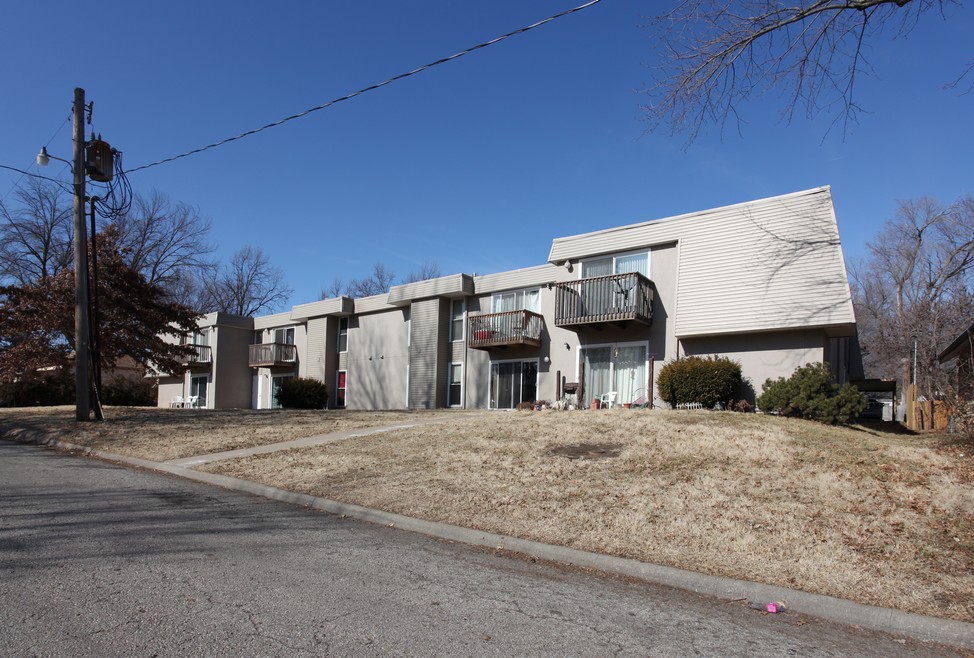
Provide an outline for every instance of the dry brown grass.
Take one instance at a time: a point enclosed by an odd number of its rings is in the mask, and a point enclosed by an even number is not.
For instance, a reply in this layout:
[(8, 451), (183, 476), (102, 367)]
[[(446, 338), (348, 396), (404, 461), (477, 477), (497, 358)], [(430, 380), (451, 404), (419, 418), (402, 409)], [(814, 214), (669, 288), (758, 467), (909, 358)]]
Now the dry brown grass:
[(258, 446), (312, 436), (380, 426), (404, 424), (433, 419), (440, 415), (454, 418), (447, 412), (376, 411), (372, 412), (281, 410), (226, 410), (131, 408), (106, 408), (106, 423), (77, 423), (73, 406), (22, 409), (0, 409), (0, 436), (13, 439), (53, 439), (124, 455), (159, 461)]
[[(974, 445), (937, 436), (915, 436), (864, 428), (834, 428), (802, 421), (730, 413), (614, 411), (608, 412), (516, 412), (472, 416), (439, 411), (441, 423), (363, 437), (327, 445), (208, 465), (205, 470), (263, 482), (269, 485), (442, 522), (709, 573), (781, 585), (924, 614), (974, 622)], [(137, 427), (150, 425), (143, 413), (160, 417), (154, 437), (99, 439), (87, 445), (143, 456), (164, 452), (158, 443), (179, 443), (178, 457), (197, 444), (182, 437), (191, 428), (202, 435), (221, 425), (226, 435), (255, 437), (263, 444), (277, 431), (317, 434), (328, 430), (294, 412), (190, 412), (161, 410), (118, 413), (118, 424), (135, 412)], [(396, 424), (430, 416), (399, 412), (323, 414), (335, 423)], [(612, 445), (602, 455), (588, 446), (579, 451), (601, 459), (573, 459), (553, 452), (582, 443)], [(99, 430), (72, 423), (69, 409), (65, 423), (86, 436)], [(17, 419), (5, 412), (0, 415), (0, 431)], [(170, 424), (176, 422), (207, 423), (208, 428)]]

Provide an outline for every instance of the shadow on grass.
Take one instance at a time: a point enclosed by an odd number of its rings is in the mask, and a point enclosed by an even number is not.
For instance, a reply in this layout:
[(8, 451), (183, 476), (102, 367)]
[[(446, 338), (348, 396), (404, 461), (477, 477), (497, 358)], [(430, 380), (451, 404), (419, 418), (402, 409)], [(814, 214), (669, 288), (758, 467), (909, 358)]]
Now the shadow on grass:
[(882, 434), (904, 436), (920, 436), (919, 432), (915, 431), (896, 421), (886, 421), (875, 419), (861, 419), (854, 425), (850, 425), (849, 428), (857, 431), (866, 431), (870, 433), (879, 435)]

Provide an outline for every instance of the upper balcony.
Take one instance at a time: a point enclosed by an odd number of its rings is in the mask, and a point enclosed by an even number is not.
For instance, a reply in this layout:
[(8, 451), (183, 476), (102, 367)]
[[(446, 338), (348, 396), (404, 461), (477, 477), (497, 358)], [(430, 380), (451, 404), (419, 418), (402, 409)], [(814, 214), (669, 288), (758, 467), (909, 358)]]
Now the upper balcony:
[(184, 346), (193, 349), (191, 353), (180, 357), (181, 364), (189, 368), (205, 367), (209, 367), (212, 362), (212, 355), (210, 346), (199, 344), (188, 344)]
[(266, 343), (262, 344), (253, 344), (249, 346), (249, 367), (269, 367), (290, 366), (296, 363), (297, 359), (297, 355), (296, 346), (292, 344), (278, 343)]
[(594, 277), (556, 284), (555, 310), (554, 325), (561, 327), (584, 326), (596, 326), (608, 323), (624, 323), (632, 321), (647, 325), (651, 324), (654, 293), (652, 282), (639, 272)]
[(499, 347), (520, 346), (540, 347), (543, 327), (543, 317), (536, 313), (525, 310), (512, 311), (471, 316), (470, 321), (468, 346), (477, 349), (487, 349)]

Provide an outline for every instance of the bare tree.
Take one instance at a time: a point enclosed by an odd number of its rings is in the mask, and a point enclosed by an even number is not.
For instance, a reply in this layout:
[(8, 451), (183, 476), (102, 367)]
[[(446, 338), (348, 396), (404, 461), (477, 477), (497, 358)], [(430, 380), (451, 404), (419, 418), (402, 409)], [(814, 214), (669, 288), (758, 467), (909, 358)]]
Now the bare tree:
[[(926, 14), (956, 3), (952, 0), (799, 0), (793, 3), (781, 3), (774, 0), (682, 0), (671, 10), (653, 20), (653, 27), (662, 52), (661, 77), (650, 90), (652, 102), (646, 108), (652, 127), (668, 126), (675, 132), (686, 132), (691, 142), (705, 124), (713, 122), (723, 127), (729, 119), (739, 119), (738, 108), (745, 102), (775, 87), (786, 91), (785, 117), (790, 120), (797, 109), (812, 117), (826, 110), (834, 115), (833, 123), (855, 121), (860, 109), (854, 94), (858, 77), (871, 71), (863, 50), (864, 44), (884, 32), (903, 37)], [(953, 81), (954, 86), (970, 72), (970, 68)]]
[(202, 217), (197, 208), (181, 202), (174, 202), (162, 192), (154, 191), (147, 196), (136, 194), (129, 212), (113, 222), (119, 233), (120, 245), (131, 267), (142, 274), (151, 285), (159, 285), (171, 291), (178, 298), (189, 282), (214, 271), (215, 264), (210, 258), (216, 246), (208, 241), (211, 222)]
[(349, 287), (340, 277), (336, 277), (329, 286), (321, 289), (320, 294), (320, 299), (327, 299), (341, 296), (349, 294)]
[(73, 259), (73, 214), (71, 201), (67, 193), (58, 185), (31, 177), (25, 184), (16, 190), (16, 204), (7, 205), (0, 201), (0, 276), (16, 285), (27, 286), (45, 278), (56, 276), (71, 266)]
[(244, 316), (252, 316), (262, 313), (273, 312), (285, 305), (293, 291), (286, 285), (284, 273), (281, 269), (271, 264), (268, 256), (259, 248), (246, 246), (234, 254), (229, 264), (222, 267), (216, 277), (204, 284), (202, 292), (202, 308), (206, 312), (219, 311)]
[(415, 271), (403, 278), (402, 283), (413, 283), (440, 277), (442, 273), (437, 263), (430, 261), (426, 261)]
[(348, 286), (348, 291), (351, 297), (358, 298), (388, 293), (395, 280), (395, 274), (389, 270), (381, 263), (374, 264), (372, 273), (368, 276), (361, 279), (353, 279)]
[[(852, 270), (853, 292), (861, 343), (867, 352), (864, 361), (869, 376), (896, 376), (904, 386), (915, 378), (921, 393), (930, 397), (949, 388), (946, 371), (937, 363), (938, 353), (971, 323), (970, 310), (974, 292), (974, 197), (966, 196), (948, 208), (929, 198), (901, 202), (895, 218), (887, 222), (875, 242), (869, 244), (870, 256), (867, 262)], [(913, 371), (914, 358), (918, 367)]]
[[(329, 286), (322, 288), (320, 292), (320, 299), (326, 299), (346, 295), (358, 298), (387, 293), (394, 283), (395, 274), (380, 263), (376, 263), (373, 267), (373, 272), (368, 276), (361, 279), (353, 279), (347, 283), (341, 277), (336, 277)], [(426, 261), (417, 270), (408, 274), (400, 281), (404, 284), (418, 282), (441, 276), (441, 270), (435, 262)]]

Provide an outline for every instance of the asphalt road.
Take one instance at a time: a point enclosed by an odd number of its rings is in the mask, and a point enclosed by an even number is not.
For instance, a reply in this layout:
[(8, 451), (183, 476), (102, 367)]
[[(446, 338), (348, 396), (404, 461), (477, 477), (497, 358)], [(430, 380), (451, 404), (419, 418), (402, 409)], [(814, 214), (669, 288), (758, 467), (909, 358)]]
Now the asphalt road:
[(567, 567), (544, 564), (309, 510), (166, 476), (48, 450), (0, 441), (0, 656), (632, 656), (906, 656), (957, 655), (943, 649), (791, 614), (765, 615), (742, 605), (646, 584), (602, 577)]

